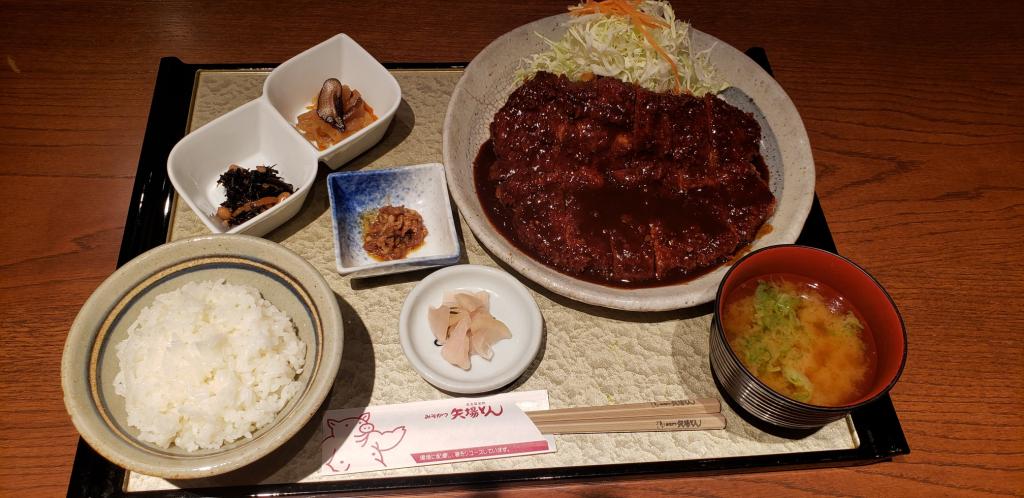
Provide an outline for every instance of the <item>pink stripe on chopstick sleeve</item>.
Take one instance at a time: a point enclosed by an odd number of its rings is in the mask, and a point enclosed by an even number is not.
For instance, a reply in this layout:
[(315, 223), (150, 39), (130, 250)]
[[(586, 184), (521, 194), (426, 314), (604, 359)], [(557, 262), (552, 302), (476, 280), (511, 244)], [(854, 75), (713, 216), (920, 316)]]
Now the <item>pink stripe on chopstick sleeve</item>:
[(543, 440), (537, 441), (466, 448), (418, 453), (411, 454), (416, 463), (432, 463), (466, 459), (483, 458), (504, 456), (545, 451), (549, 449), (548, 441)]

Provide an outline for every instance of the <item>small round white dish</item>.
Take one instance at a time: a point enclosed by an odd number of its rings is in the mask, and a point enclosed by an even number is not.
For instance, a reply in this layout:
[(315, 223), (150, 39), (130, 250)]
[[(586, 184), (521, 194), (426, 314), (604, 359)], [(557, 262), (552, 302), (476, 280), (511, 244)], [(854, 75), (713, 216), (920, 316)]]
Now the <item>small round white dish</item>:
[[(436, 271), (420, 282), (406, 298), (399, 318), (399, 337), (404, 352), (412, 367), (427, 381), (442, 390), (464, 394), (489, 392), (510, 384), (523, 374), (540, 350), (543, 331), (543, 321), (539, 308), (527, 288), (513, 276), (496, 268), (476, 265), (458, 265)], [(434, 343), (435, 338), (429, 327), (427, 316), (429, 308), (439, 306), (446, 292), (459, 290), (474, 291), (487, 291), (490, 295), (490, 313), (509, 327), (512, 337), (493, 344), (494, 354), (490, 361), (474, 354), (471, 358), (471, 368), (467, 371), (449, 363), (441, 357), (441, 348)]]

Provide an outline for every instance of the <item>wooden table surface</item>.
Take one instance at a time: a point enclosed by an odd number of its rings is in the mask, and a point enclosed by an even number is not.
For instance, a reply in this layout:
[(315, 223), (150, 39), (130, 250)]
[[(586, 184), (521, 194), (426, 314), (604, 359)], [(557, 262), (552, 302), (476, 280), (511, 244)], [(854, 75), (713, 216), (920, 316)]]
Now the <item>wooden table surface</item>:
[[(855, 468), (747, 474), (704, 478), (664, 478), (579, 484), (546, 483), (539, 490), (566, 495), (849, 495), (1024, 494), (1024, 299), (1024, 59), (1024, 8), (1020, 2), (802, 2), (780, 1), (677, 3), (678, 16), (740, 49), (758, 45), (767, 49), (776, 77), (798, 107), (808, 131), (817, 167), (817, 190), (840, 251), (870, 270), (890, 291), (907, 321), (910, 349), (906, 371), (891, 395), (913, 453), (894, 461)], [(0, 496), (65, 494), (78, 437), (63, 407), (58, 369), (65, 335), (80, 306), (115, 266), (160, 56), (176, 56), (189, 63), (279, 62), (336, 33), (347, 32), (382, 61), (468, 61), (493, 38), (517, 26), (564, 10), (564, 2), (278, 2), (66, 2), (0, 2), (0, 193), (4, 199), (0, 229)], [(539, 489), (536, 485), (499, 488), (501, 495), (528, 496)], [(480, 490), (445, 490), (450, 496), (475, 496)]]

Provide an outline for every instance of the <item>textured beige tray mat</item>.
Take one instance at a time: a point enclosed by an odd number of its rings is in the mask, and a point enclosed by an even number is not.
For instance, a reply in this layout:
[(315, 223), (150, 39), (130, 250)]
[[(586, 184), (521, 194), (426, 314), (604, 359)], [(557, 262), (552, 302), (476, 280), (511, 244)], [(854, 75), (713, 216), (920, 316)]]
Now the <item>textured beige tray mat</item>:
[[(546, 326), (546, 338), (540, 353), (525, 375), (508, 389), (522, 390), (547, 389), (552, 408), (718, 396), (707, 362), (709, 319), (707, 307), (675, 312), (636, 314), (587, 306), (553, 294), (524, 279), (541, 308)], [(748, 425), (723, 405), (729, 428), (719, 431), (579, 435), (557, 436), (557, 453), (534, 456), (429, 466), (322, 478), (316, 473), (321, 464), (318, 426), (312, 423), (284, 447), (254, 465), (228, 475), (197, 481), (167, 481), (132, 473), (127, 486), (130, 491), (168, 488), (369, 478), (728, 457), (856, 448), (856, 434), (848, 420), (838, 421), (797, 442), (770, 436)], [(341, 369), (328, 403), (332, 409), (435, 399), (448, 396), (421, 379), (404, 358), (397, 335), (398, 317), (404, 298), (427, 271), (361, 280), (339, 276), (335, 269), (330, 213), (324, 178), (328, 172), (323, 167), (300, 214), (267, 236), (301, 255), (319, 269), (338, 295), (346, 328)], [(349, 170), (392, 167), (442, 161), (441, 130), (449, 96), (460, 76), (459, 71), (394, 70), (405, 98), (382, 142), (343, 168)], [(192, 130), (259, 95), (266, 73), (207, 71), (200, 75), (191, 125)], [(179, 239), (208, 231), (185, 203), (178, 202), (169, 238)], [(464, 250), (463, 262), (497, 266), (463, 223), (461, 231)]]

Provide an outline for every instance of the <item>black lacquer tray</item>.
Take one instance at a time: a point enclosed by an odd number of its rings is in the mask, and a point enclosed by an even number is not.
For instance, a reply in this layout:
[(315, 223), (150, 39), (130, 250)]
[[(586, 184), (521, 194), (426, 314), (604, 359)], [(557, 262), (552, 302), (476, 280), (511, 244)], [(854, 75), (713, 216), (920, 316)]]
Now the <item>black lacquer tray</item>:
[[(200, 489), (182, 489), (128, 493), (124, 490), (126, 471), (100, 456), (83, 440), (79, 441), (68, 490), (68, 496), (266, 496), (381, 491), (423, 487), (493, 488), (503, 483), (551, 482), (553, 478), (568, 482), (619, 479), (634, 477), (707, 475), (861, 465), (887, 460), (910, 451), (888, 394), (851, 414), (860, 444), (853, 449), (707, 459), (484, 472), (307, 483), (276, 484)], [(118, 260), (120, 266), (140, 254), (167, 241), (171, 220), (174, 191), (167, 174), (166, 161), (170, 150), (185, 135), (198, 70), (272, 69), (276, 64), (186, 64), (175, 58), (165, 58), (161, 60)], [(816, 196), (798, 243), (837, 252), (831, 233)], [(385, 63), (389, 69), (443, 69), (464, 67), (465, 63)], [(752, 48), (745, 53), (771, 74), (771, 70), (764, 49)], [(756, 426), (771, 430), (743, 417)]]

